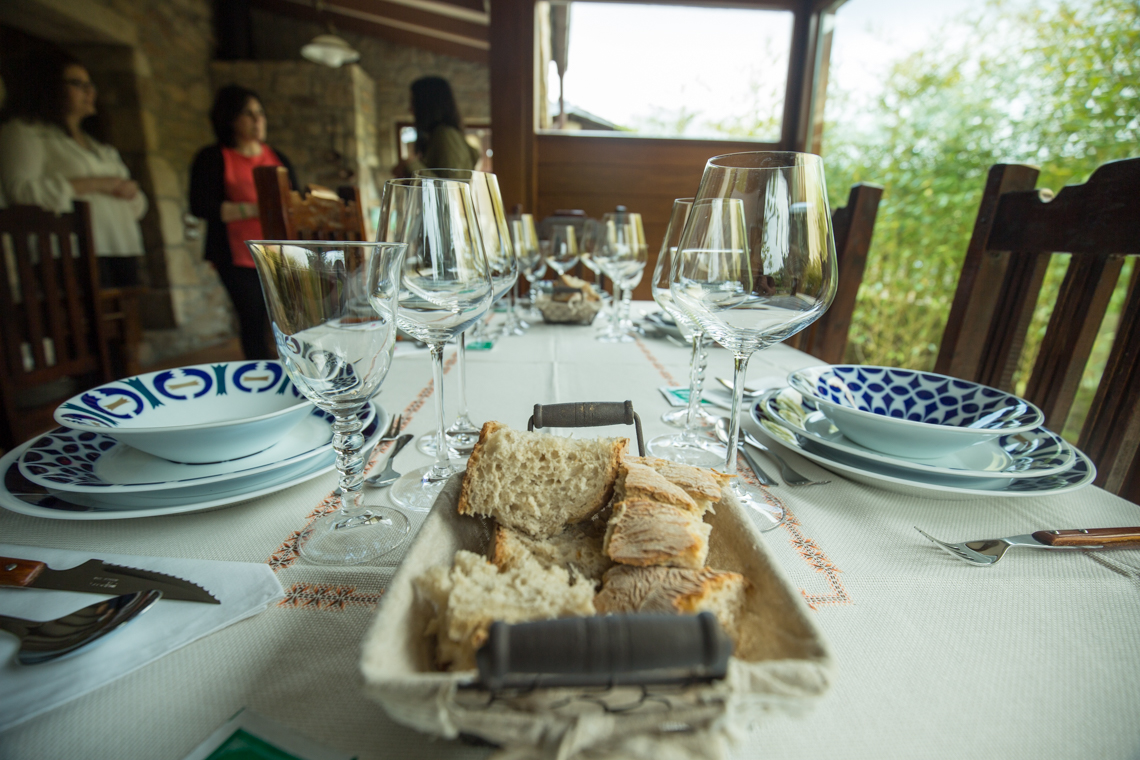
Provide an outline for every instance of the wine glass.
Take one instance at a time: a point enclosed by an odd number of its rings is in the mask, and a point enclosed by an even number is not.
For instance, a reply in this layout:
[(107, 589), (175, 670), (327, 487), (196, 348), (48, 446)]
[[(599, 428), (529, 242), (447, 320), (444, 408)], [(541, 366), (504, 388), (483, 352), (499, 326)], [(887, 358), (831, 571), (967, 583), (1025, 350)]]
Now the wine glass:
[[(602, 239), (593, 256), (614, 285), (614, 315), (612, 324), (597, 336), (598, 340), (605, 342), (634, 342), (634, 326), (629, 317), (632, 290), (640, 283), (647, 261), (647, 245), (640, 214), (620, 210), (602, 215)], [(619, 290), (621, 294), (620, 305), (618, 301)]]
[[(725, 459), (725, 447), (706, 437), (696, 435), (696, 429), (714, 427), (716, 418), (699, 408), (707, 358), (704, 333), (674, 302), (669, 287), (673, 260), (682, 231), (692, 206), (692, 198), (674, 200), (669, 223), (653, 274), (652, 291), (655, 302), (674, 319), (681, 333), (692, 346), (690, 374), (689, 401), (686, 408), (664, 414), (661, 419), (671, 425), (680, 420), (683, 427), (682, 432), (656, 437), (647, 442), (647, 450), (651, 455), (694, 466), (714, 466)], [(703, 414), (708, 423), (699, 418)]]
[[(518, 262), (512, 246), (496, 175), (487, 172), (451, 169), (432, 169), (415, 173), (417, 177), (455, 180), (468, 184), (490, 270), (494, 291), (492, 306), (508, 292), (517, 280)], [(466, 346), (468, 336), (466, 330), (458, 336), (457, 366), (459, 393), (457, 419), (444, 431), (448, 445), (458, 455), (470, 453), (478, 439), (481, 429), (470, 420), (466, 390), (467, 385)], [(429, 455), (435, 455), (435, 435), (428, 434), (418, 439), (417, 448)], [(470, 331), (474, 339), (484, 323), (481, 319)]]
[(564, 274), (577, 264), (579, 257), (579, 251), (575, 226), (568, 224), (555, 225), (551, 228), (550, 249), (546, 254), (546, 261), (560, 276)]
[(416, 178), (386, 181), (382, 194), (379, 236), (387, 242), (405, 243), (408, 248), (400, 278), (397, 319), (400, 329), (430, 346), (437, 420), (435, 464), (406, 474), (391, 487), (390, 496), (397, 505), (416, 510), (429, 510), (443, 486), (456, 471), (450, 464), (444, 429), (443, 379), (443, 346), (484, 317), (490, 307), (493, 294), (491, 272), (471, 197), (471, 188), (467, 183), (442, 179)]
[(550, 248), (550, 241), (537, 239), (537, 253), (531, 252), (526, 253), (528, 258), (520, 262), (523, 274), (528, 282), (528, 290), (525, 310), (525, 314), (531, 319), (538, 319), (535, 315), (535, 304), (537, 289), (536, 284), (545, 276), (547, 267), (546, 261)]
[[(743, 389), (749, 357), (756, 351), (784, 340), (818, 319), (832, 303), (837, 285), (836, 254), (821, 157), (791, 152), (757, 152), (718, 156), (708, 161), (673, 263), (670, 290), (677, 305), (719, 344), (734, 353), (733, 400), (725, 472), (735, 476)], [(742, 486), (737, 479), (732, 486), (740, 500), (768, 519), (768, 530), (780, 524), (786, 516), (783, 508), (774, 506), (755, 488)]]
[[(545, 266), (542, 262), (533, 215), (524, 213), (509, 221), (512, 242), (520, 271), (531, 284), (545, 272)], [(517, 305), (511, 312), (513, 320), (508, 322), (509, 334), (524, 335), (531, 325), (519, 316)], [(542, 270), (535, 274), (535, 267), (542, 265)], [(514, 292), (518, 292), (518, 279), (516, 278)]]
[(362, 503), (363, 460), (360, 411), (381, 386), (390, 368), (397, 329), (394, 314), (398, 282), (406, 247), (401, 244), (357, 242), (248, 241), (261, 283), (281, 361), (295, 386), (318, 407), (333, 415), (333, 442), (340, 485), (339, 509), (318, 519), (298, 549), (301, 556), (314, 563), (344, 565), (370, 561), (400, 545), (409, 533), (409, 520), (397, 510)]

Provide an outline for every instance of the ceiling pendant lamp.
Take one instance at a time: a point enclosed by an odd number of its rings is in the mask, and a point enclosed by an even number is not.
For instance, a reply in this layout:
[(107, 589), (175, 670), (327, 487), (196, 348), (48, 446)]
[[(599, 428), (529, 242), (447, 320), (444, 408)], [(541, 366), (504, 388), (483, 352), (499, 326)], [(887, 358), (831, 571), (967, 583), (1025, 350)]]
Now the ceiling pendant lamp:
[(360, 58), (360, 53), (353, 48), (346, 40), (333, 34), (322, 34), (317, 36), (310, 42), (302, 47), (301, 56), (310, 61), (334, 68), (338, 68), (344, 64), (357, 62)]

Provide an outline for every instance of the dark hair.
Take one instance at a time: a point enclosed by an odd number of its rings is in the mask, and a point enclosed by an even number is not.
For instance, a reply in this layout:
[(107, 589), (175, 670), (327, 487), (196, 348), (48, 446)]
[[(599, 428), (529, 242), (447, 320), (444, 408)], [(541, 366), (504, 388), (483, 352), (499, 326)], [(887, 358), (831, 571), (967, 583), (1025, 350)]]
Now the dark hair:
[(260, 101), (258, 94), (253, 90), (234, 84), (223, 86), (216, 94), (210, 113), (210, 118), (216, 138), (219, 144), (229, 147), (235, 147), (234, 123), (251, 99)]
[(411, 84), (412, 105), (417, 135), (416, 148), (419, 153), (424, 153), (433, 130), (440, 125), (447, 125), (463, 131), (463, 123), (450, 86), (447, 80), (441, 77), (429, 76), (418, 79)]
[(66, 120), (69, 104), (69, 98), (64, 76), (65, 70), (71, 66), (84, 66), (79, 60), (60, 49), (51, 49), (27, 55), (11, 69), (15, 75), (6, 83), (9, 87), (7, 98), (0, 120), (5, 122), (13, 118), (20, 118), (29, 122), (49, 124), (60, 127), (65, 133), (69, 133)]

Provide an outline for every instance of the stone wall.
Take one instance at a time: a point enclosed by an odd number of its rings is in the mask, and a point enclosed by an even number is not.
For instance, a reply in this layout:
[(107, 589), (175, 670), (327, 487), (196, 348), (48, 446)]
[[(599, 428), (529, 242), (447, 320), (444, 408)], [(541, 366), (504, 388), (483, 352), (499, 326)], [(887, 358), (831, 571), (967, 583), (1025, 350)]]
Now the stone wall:
[[(379, 146), (378, 151), (379, 166), (376, 178), (378, 188), (391, 174), (390, 169), (398, 162), (396, 124), (401, 121), (411, 122), (410, 84), (420, 76), (437, 75), (449, 80), (464, 119), (490, 123), (490, 91), (489, 68), (484, 65), (337, 29), (337, 35), (343, 37), (362, 54), (358, 66), (375, 81), (376, 103), (375, 131)], [(252, 13), (255, 56), (262, 60), (301, 60), (299, 50), (316, 35), (328, 32), (320, 26), (254, 9)]]
[(360, 186), (365, 209), (378, 205), (378, 196), (372, 175), (378, 164), (374, 125), (375, 117), (374, 82), (356, 65), (333, 69), (306, 61), (241, 61), (236, 62), (213, 62), (211, 72), (215, 90), (227, 84), (238, 84), (258, 92), (267, 116), (269, 143), (284, 153), (294, 165), (300, 185), (317, 184), (332, 188), (346, 183)]

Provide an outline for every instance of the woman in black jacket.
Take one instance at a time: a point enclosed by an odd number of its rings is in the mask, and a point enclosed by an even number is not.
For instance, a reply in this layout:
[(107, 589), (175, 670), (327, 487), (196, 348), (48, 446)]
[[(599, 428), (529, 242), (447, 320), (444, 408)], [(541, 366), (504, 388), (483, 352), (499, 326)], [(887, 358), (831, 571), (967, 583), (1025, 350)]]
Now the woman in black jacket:
[(242, 348), (247, 359), (275, 359), (275, 352), (267, 341), (268, 319), (261, 287), (252, 258), (244, 241), (263, 239), (252, 169), (258, 166), (285, 166), (294, 188), (296, 181), (292, 167), (285, 155), (266, 144), (266, 118), (257, 94), (244, 87), (229, 85), (218, 90), (210, 115), (217, 142), (199, 151), (192, 164), (190, 183), (190, 204), (193, 215), (208, 221), (204, 258), (214, 266), (230, 296), (237, 314)]

